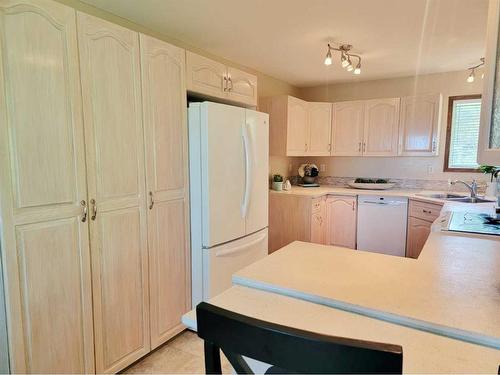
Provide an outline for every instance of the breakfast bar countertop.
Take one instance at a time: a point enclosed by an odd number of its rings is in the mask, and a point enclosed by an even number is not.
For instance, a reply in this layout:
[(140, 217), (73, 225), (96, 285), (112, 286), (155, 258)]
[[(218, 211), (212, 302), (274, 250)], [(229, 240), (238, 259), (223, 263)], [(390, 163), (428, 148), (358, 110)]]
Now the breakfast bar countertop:
[[(455, 373), (483, 373), (496, 374), (500, 361), (500, 351), (490, 348), (425, 332), (376, 319), (281, 295), (236, 285), (208, 301), (215, 305), (240, 314), (282, 325), (326, 335), (345, 337), (401, 345), (403, 349), (403, 373)], [(189, 328), (196, 331), (196, 311), (193, 310), (183, 316), (183, 323)], [(266, 368), (258, 368), (256, 372), (264, 372)]]
[(423, 250), (421, 259), (406, 258), (296, 241), (275, 252), (269, 256), (237, 272), (233, 277), (233, 283), (288, 296), (349, 311), (473, 343), (500, 349), (500, 257), (500, 240), (447, 235), (441, 232), (432, 232)]

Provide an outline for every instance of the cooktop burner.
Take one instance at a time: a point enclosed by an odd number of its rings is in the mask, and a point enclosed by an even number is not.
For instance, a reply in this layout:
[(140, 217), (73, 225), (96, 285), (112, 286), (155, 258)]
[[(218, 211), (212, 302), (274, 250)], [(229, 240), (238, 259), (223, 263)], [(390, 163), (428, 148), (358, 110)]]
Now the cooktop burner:
[(500, 236), (500, 217), (496, 216), (497, 217), (486, 214), (466, 212), (453, 212), (449, 221), (448, 230), (451, 231), (473, 233), (493, 235)]

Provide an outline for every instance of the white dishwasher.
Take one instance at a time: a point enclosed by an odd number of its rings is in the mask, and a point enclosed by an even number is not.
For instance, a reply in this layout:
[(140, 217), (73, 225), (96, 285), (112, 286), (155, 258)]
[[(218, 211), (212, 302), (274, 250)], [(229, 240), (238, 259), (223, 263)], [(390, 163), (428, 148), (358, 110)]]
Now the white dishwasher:
[(371, 195), (359, 195), (358, 200), (357, 237), (357, 249), (360, 250), (380, 253), (398, 256), (405, 256), (406, 244), (407, 220), (408, 199), (401, 197), (394, 197)]

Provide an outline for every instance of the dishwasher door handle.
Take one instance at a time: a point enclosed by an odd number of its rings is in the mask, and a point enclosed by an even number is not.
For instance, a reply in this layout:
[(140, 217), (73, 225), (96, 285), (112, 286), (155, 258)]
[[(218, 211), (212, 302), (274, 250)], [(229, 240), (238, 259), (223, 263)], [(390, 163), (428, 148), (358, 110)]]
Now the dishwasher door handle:
[(368, 204), (385, 205), (404, 205), (407, 203), (403, 202), (383, 202), (367, 201), (363, 201), (360, 203), (364, 204)]

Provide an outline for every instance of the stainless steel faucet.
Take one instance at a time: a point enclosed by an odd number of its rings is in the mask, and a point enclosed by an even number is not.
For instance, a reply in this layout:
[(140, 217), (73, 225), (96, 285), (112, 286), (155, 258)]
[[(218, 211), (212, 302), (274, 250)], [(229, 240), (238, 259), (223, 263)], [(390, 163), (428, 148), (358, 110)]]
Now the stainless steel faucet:
[(451, 184), (453, 185), (459, 183), (460, 183), (466, 186), (470, 191), (470, 197), (472, 198), (476, 198), (477, 196), (477, 190), (478, 186), (476, 180), (474, 179), (471, 184), (469, 184), (465, 182), (460, 180), (452, 181)]

